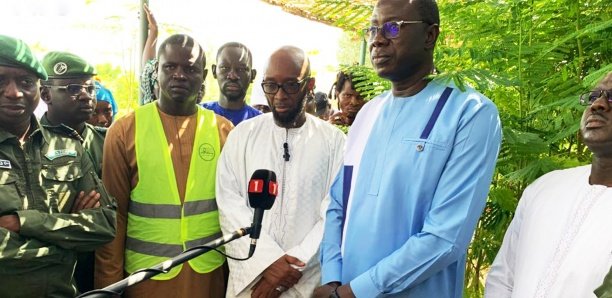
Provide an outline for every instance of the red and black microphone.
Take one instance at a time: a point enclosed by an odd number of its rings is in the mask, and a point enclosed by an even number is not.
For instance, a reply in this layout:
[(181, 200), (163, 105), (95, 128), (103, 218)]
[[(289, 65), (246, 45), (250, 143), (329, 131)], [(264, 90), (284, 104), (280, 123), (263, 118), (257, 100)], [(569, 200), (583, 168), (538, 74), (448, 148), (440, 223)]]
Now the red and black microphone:
[(257, 241), (260, 235), (264, 210), (269, 210), (272, 206), (275, 200), (277, 194), (278, 186), (276, 182), (276, 175), (273, 171), (261, 169), (254, 171), (249, 182), (248, 189), (249, 203), (252, 208), (254, 208), (254, 215), (250, 233), (251, 241), (249, 256), (250, 258), (254, 253)]

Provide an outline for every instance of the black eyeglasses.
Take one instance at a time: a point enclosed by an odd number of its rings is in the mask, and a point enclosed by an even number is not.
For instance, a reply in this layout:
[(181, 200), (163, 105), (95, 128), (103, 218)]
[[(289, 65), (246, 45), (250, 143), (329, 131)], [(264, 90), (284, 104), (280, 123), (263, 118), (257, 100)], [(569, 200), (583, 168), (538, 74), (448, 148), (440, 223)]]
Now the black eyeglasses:
[(58, 85), (60, 86), (54, 85), (44, 85), (49, 88), (54, 87), (61, 90), (65, 90), (69, 95), (73, 96), (77, 96), (81, 94), (82, 90), (86, 90), (85, 91), (88, 95), (94, 97), (97, 91), (97, 87), (93, 84), (89, 85), (73, 84), (69, 84), (64, 86)]
[(287, 82), (280, 84), (272, 82), (262, 82), (261, 85), (263, 89), (264, 93), (274, 95), (282, 88), (285, 93), (290, 94), (295, 94), (299, 92), (301, 87), (302, 83), (310, 77), (306, 77), (301, 80), (294, 82)]
[(592, 104), (598, 99), (602, 97), (606, 99), (609, 104), (612, 104), (612, 91), (604, 90), (594, 90), (581, 94), (580, 97), (580, 104), (584, 106), (588, 106)]
[(425, 23), (425, 21), (391, 21), (384, 23), (381, 27), (373, 25), (365, 29), (365, 36), (369, 42), (373, 42), (377, 33), (380, 29), (381, 34), (387, 39), (394, 39), (399, 37), (400, 29), (404, 24), (414, 24)]

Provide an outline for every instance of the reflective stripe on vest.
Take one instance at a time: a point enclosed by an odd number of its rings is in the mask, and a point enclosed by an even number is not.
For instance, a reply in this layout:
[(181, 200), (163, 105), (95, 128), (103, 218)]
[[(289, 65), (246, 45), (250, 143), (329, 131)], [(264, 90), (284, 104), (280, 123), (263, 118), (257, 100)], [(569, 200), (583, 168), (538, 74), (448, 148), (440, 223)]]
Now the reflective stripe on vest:
[[(132, 250), (140, 252), (144, 254), (163, 257), (170, 258), (174, 257), (183, 252), (183, 246), (181, 245), (164, 244), (160, 243), (149, 242), (132, 238), (126, 238), (126, 247), (130, 247)], [(205, 244), (218, 238), (222, 236), (222, 232), (219, 232), (210, 236), (195, 240), (189, 241), (185, 243), (186, 248), (188, 249)]]
[[(125, 270), (129, 273), (156, 265), (192, 247), (204, 244), (219, 237), (221, 234), (215, 197), (215, 174), (217, 161), (220, 151), (220, 145), (215, 113), (198, 106), (196, 132), (187, 181), (184, 204), (181, 206), (174, 170), (167, 141), (156, 104), (148, 104), (135, 111), (136, 130), (135, 134), (136, 158), (138, 169), (138, 183), (131, 193), (128, 215), (125, 257)], [(221, 266), (226, 259), (216, 252), (210, 252), (189, 261), (189, 265), (198, 273), (207, 273)], [(177, 276), (183, 266), (177, 266), (168, 273), (159, 275), (152, 279), (167, 280)]]
[[(180, 205), (162, 204), (149, 204), (133, 201), (129, 202), (129, 211), (134, 215), (143, 217), (160, 218), (180, 218), (182, 209)], [(210, 199), (188, 202), (184, 202), (185, 216), (189, 216), (207, 212), (216, 211), (218, 210), (216, 200), (214, 199)]]

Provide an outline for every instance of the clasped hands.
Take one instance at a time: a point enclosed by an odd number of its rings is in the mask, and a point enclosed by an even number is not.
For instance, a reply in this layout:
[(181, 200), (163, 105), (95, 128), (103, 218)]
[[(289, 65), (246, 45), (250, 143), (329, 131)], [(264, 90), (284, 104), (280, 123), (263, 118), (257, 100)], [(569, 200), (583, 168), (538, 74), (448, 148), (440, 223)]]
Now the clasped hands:
[(280, 296), (283, 292), (292, 287), (299, 281), (303, 274), (297, 269), (294, 267), (302, 267), (306, 264), (292, 256), (284, 255), (273, 263), (263, 271), (261, 279), (251, 288), (253, 291), (251, 295), (252, 298), (275, 298)]

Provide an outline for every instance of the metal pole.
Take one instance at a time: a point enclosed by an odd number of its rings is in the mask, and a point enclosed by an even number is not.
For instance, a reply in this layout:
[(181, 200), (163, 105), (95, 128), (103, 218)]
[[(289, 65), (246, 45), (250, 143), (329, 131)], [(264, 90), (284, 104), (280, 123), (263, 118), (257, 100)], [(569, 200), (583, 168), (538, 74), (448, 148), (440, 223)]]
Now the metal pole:
[(361, 46), (360, 59), (360, 64), (361, 66), (365, 65), (365, 60), (367, 49), (367, 43), (365, 39), (366, 38), (362, 38)]
[[(149, 0), (140, 0), (139, 15), (140, 19), (138, 40), (137, 57), (136, 67), (137, 81), (140, 82), (140, 78), (144, 67), (141, 62), (144, 48), (146, 40), (148, 36), (148, 22), (144, 8), (143, 8), (145, 4), (149, 5)], [(139, 102), (141, 97), (143, 99), (143, 94), (139, 94)]]
[(139, 78), (142, 73), (142, 52), (144, 49), (145, 42), (147, 39), (149, 32), (149, 23), (147, 20), (147, 15), (144, 10), (144, 4), (149, 5), (149, 0), (140, 0), (140, 9), (139, 7), (140, 15), (139, 13), (140, 19), (140, 23), (139, 30), (140, 34), (138, 36), (138, 59), (136, 65), (138, 65), (138, 69), (137, 73)]
[[(136, 272), (122, 280), (108, 286), (102, 289), (94, 290), (82, 294), (77, 298), (110, 297), (114, 297), (118, 295), (121, 295), (126, 288), (151, 278), (156, 275), (167, 272), (171, 269), (185, 262), (201, 255), (213, 249), (251, 233), (251, 227), (239, 229), (231, 234), (218, 238), (203, 245), (186, 251), (162, 263), (156, 265), (150, 268), (143, 269)], [(249, 257), (253, 254), (250, 252)]]

